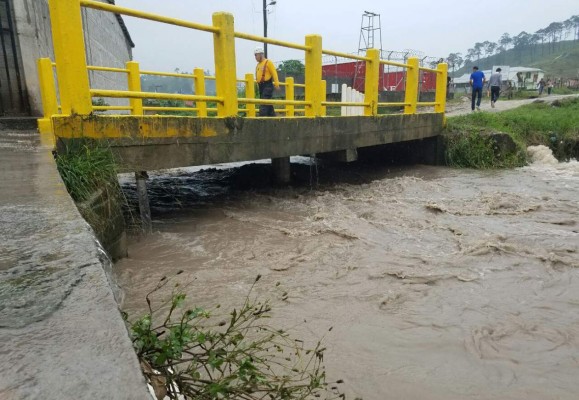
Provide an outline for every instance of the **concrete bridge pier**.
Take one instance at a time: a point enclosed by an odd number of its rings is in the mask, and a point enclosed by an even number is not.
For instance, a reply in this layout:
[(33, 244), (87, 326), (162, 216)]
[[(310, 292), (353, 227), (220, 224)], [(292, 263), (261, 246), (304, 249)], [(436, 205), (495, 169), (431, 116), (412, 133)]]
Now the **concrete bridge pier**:
[(150, 206), (147, 191), (146, 179), (149, 177), (146, 171), (138, 171), (140, 172), (135, 172), (136, 184), (140, 215), (141, 219), (141, 225), (143, 233), (148, 234), (152, 233), (152, 222), (151, 217)]
[(274, 179), (275, 183), (280, 184), (289, 184), (291, 180), (290, 157), (282, 157), (278, 158), (272, 158), (272, 166), (274, 175)]
[(330, 152), (320, 153), (316, 155), (318, 158), (331, 161), (348, 163), (358, 160), (358, 152), (356, 147), (348, 149)]

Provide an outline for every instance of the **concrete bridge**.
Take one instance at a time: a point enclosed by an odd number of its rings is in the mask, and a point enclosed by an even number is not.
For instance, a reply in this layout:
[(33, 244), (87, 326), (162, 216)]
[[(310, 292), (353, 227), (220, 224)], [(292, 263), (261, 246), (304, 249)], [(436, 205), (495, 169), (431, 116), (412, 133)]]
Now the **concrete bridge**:
[[(321, 154), (343, 161), (355, 161), (358, 148), (434, 137), (440, 134), (444, 124), (447, 77), (447, 65), (443, 63), (433, 69), (420, 66), (418, 58), (411, 58), (405, 63), (382, 60), (378, 49), (368, 49), (365, 55), (351, 55), (323, 48), (321, 35), (306, 35), (303, 45), (234, 31), (234, 17), (227, 13), (214, 13), (211, 25), (175, 19), (92, 0), (53, 0), (49, 2), (54, 45), (55, 63), (48, 59), (39, 59), (39, 78), (45, 115), (39, 122), (39, 131), (53, 133), (60, 154), (75, 148), (77, 143), (96, 142), (111, 149), (122, 171), (135, 171), (139, 188), (141, 213), (148, 228), (149, 205), (146, 196), (146, 171), (151, 170), (271, 158), (276, 180), (282, 183), (290, 181), (290, 155)], [(199, 67), (190, 75), (141, 70), (137, 62), (127, 62), (126, 68), (87, 65), (81, 13), (83, 7), (179, 26), (213, 34), (215, 76), (206, 76)], [(295, 84), (291, 77), (281, 84), (285, 86), (285, 99), (257, 99), (253, 74), (237, 78), (235, 38), (300, 50), (304, 52), (305, 68), (304, 99), (294, 99)], [(339, 102), (326, 100), (326, 84), (322, 77), (322, 55), (349, 58), (365, 64), (365, 88), (363, 102)], [(379, 103), (379, 71), (382, 64), (405, 69), (405, 96), (403, 102)], [(195, 88), (195, 95), (143, 92), (141, 86), (141, 75), (177, 76), (190, 78)], [(88, 74), (90, 70), (127, 74), (127, 90), (107, 90), (90, 87)], [(435, 102), (419, 102), (420, 75), (425, 72), (436, 74)], [(145, 107), (143, 99), (176, 100), (196, 103), (188, 107)], [(256, 118), (256, 105), (269, 104), (276, 106), (280, 117)], [(127, 99), (127, 106), (93, 106), (94, 97)], [(363, 116), (342, 116), (327, 109), (341, 109), (345, 106), (363, 108)], [(207, 79), (215, 79), (216, 95), (206, 95), (204, 86)], [(167, 111), (187, 112), (192, 116), (157, 115)], [(392, 116), (383, 112), (393, 107), (403, 111)], [(243, 85), (245, 96), (239, 96), (239, 85)], [(54, 67), (58, 79), (54, 83)]]
[[(81, 218), (58, 175), (52, 152), (56, 144), (60, 152), (69, 151), (78, 143), (94, 142), (111, 147), (123, 171), (136, 171), (141, 188), (145, 187), (142, 171), (205, 164), (271, 158), (280, 180), (288, 180), (289, 155), (322, 154), (346, 161), (355, 160), (357, 148), (435, 137), (444, 125), (446, 65), (441, 63), (436, 69), (421, 68), (416, 58), (402, 64), (381, 60), (377, 49), (369, 49), (366, 55), (350, 55), (323, 49), (321, 36), (307, 35), (303, 45), (236, 32), (231, 14), (214, 14), (211, 26), (145, 13), (91, 0), (49, 0), (55, 55), (55, 60), (39, 59), (39, 74), (45, 116), (37, 122), (41, 134), (9, 130), (0, 136), (0, 151), (6, 188), (1, 192), (3, 225), (0, 234), (6, 248), (0, 263), (0, 293), (2, 316), (0, 320), (0, 352), (7, 360), (0, 372), (0, 398), (80, 398), (147, 399), (144, 381), (114, 297), (115, 288), (107, 276), (111, 266), (88, 226)], [(186, 76), (195, 88), (195, 95), (142, 92), (139, 77), (149, 74), (172, 76), (177, 74), (141, 70), (136, 62), (127, 63), (126, 68), (86, 65), (81, 7), (91, 8), (212, 33), (215, 52), (215, 76), (208, 77), (199, 69)], [(235, 38), (299, 49), (305, 52), (305, 99), (294, 99), (294, 88), (299, 86), (289, 77), (285, 82), (285, 99), (267, 101), (256, 98), (252, 73), (238, 79), (235, 67)], [(350, 58), (365, 63), (366, 83), (364, 101), (348, 103), (327, 101), (321, 72), (322, 54)], [(406, 89), (404, 101), (399, 103), (379, 103), (378, 98), (379, 64), (389, 64), (406, 70)], [(126, 74), (128, 90), (106, 90), (90, 87), (87, 73), (92, 70)], [(425, 71), (438, 75), (435, 102), (418, 102), (420, 73)], [(191, 100), (195, 104), (187, 107), (146, 107), (142, 99)], [(260, 104), (275, 104), (281, 117), (256, 118), (256, 106)], [(338, 116), (330, 111), (343, 106), (363, 107), (364, 116)], [(94, 97), (127, 99), (127, 106), (92, 105)], [(204, 87), (206, 79), (215, 79), (217, 92), (215, 96), (206, 95)], [(191, 116), (157, 115), (166, 111), (187, 111)], [(393, 106), (403, 112), (389, 115), (380, 111)], [(238, 84), (245, 85), (245, 97), (238, 96)]]
[[(428, 138), (439, 135), (443, 127), (446, 95), (447, 64), (439, 64), (436, 69), (421, 67), (417, 58), (411, 58), (405, 63), (382, 60), (378, 49), (368, 49), (365, 55), (352, 55), (324, 49), (320, 35), (307, 35), (302, 45), (235, 31), (233, 15), (215, 12), (211, 26), (175, 19), (90, 0), (59, 0), (50, 2), (51, 20), (54, 38), (55, 63), (47, 59), (39, 59), (39, 70), (45, 116), (38, 123), (42, 132), (53, 132), (60, 151), (72, 148), (74, 143), (83, 140), (96, 141), (112, 148), (122, 171), (141, 171), (228, 162), (272, 158), (276, 177), (283, 182), (289, 180), (289, 155), (324, 154), (346, 161), (355, 160), (357, 148)], [(128, 62), (125, 68), (86, 65), (81, 16), (82, 6), (206, 32), (213, 35), (215, 76), (205, 76), (202, 68), (189, 75), (140, 70), (138, 62)], [(285, 88), (285, 99), (267, 100), (256, 98), (254, 74), (237, 75), (235, 38), (285, 47), (304, 51), (306, 84), (298, 85), (290, 78), (281, 83)], [(363, 102), (339, 102), (326, 100), (326, 83), (322, 79), (322, 55), (349, 58), (365, 64), (365, 88)], [(379, 103), (379, 72), (381, 63), (405, 70), (405, 95), (403, 103)], [(176, 76), (191, 79), (195, 95), (142, 92), (140, 81), (142, 75)], [(128, 90), (106, 90), (90, 87), (88, 76), (90, 70), (126, 74)], [(434, 102), (419, 102), (419, 78), (423, 72), (436, 74), (437, 87)], [(143, 99), (176, 100), (195, 103), (187, 107), (160, 107), (144, 106)], [(280, 117), (256, 118), (256, 104), (274, 104)], [(127, 106), (93, 106), (94, 97), (127, 99)], [(340, 116), (339, 109), (344, 106), (363, 108), (363, 116)], [(215, 80), (216, 95), (205, 95), (205, 83), (207, 79)], [(294, 99), (295, 86), (304, 87), (305, 99)], [(191, 116), (157, 115), (167, 111), (187, 112)], [(245, 96), (238, 96), (240, 86), (244, 88)], [(57, 84), (53, 81), (56, 67)], [(386, 113), (394, 107), (395, 114)]]

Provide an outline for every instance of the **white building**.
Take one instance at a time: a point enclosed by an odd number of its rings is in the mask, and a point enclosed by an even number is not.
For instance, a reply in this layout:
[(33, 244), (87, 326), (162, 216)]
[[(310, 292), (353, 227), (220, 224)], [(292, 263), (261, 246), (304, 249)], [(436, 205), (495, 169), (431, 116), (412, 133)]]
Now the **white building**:
[[(509, 67), (501, 66), (502, 72), (503, 86), (507, 86), (509, 82), (516, 88), (522, 88), (530, 90), (536, 89), (539, 81), (544, 78), (545, 73), (541, 69), (525, 67)], [(470, 93), (470, 79), (471, 71), (459, 77), (454, 78), (453, 81), (456, 93)], [(482, 70), (488, 82), (488, 80), (492, 73), (497, 67), (492, 70)]]

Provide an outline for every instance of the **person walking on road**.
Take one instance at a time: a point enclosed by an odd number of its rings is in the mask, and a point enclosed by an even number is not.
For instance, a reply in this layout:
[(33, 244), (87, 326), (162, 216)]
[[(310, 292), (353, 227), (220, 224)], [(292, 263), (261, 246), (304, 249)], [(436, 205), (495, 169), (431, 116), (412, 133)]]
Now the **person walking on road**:
[(541, 79), (538, 84), (537, 87), (538, 85), (539, 96), (541, 96), (543, 92), (546, 85), (546, 84), (544, 80), (545, 79)]
[(554, 86), (553, 82), (549, 79), (548, 81), (547, 79), (547, 94), (551, 96), (552, 90)]
[(472, 90), (472, 98), (471, 107), (472, 111), (475, 111), (475, 99), (476, 101), (476, 109), (480, 111), (480, 106), (482, 98), (482, 91), (486, 80), (485, 76), (483, 72), (479, 70), (477, 66), (473, 66), (473, 71), (470, 77), (470, 83)]
[(498, 99), (500, 94), (501, 88), (502, 79), (501, 68), (497, 68), (495, 73), (491, 74), (489, 81), (490, 94), (491, 98), (491, 107), (495, 109), (495, 104)]
[[(271, 99), (273, 96), (274, 87), (279, 90), (279, 81), (277, 72), (271, 60), (265, 58), (263, 48), (259, 47), (254, 50), (255, 58), (257, 62), (256, 71), (256, 82), (258, 83), (260, 98), (263, 99)], [(259, 117), (268, 117), (275, 116), (274, 106), (270, 104), (260, 104), (259, 109)]]
[(513, 83), (509, 80), (508, 82), (506, 91), (507, 97), (510, 101), (513, 97), (513, 93), (515, 88), (514, 89)]

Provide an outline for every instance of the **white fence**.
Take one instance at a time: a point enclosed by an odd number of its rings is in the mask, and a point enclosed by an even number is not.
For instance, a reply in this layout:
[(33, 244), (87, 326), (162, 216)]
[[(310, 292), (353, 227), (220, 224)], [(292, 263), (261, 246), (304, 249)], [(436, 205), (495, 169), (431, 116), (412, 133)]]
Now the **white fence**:
[[(365, 98), (364, 94), (350, 87), (345, 84), (342, 84), (342, 93), (341, 102), (354, 102), (363, 103), (365, 102)], [(347, 116), (364, 115), (364, 106), (341, 106), (341, 116)]]

